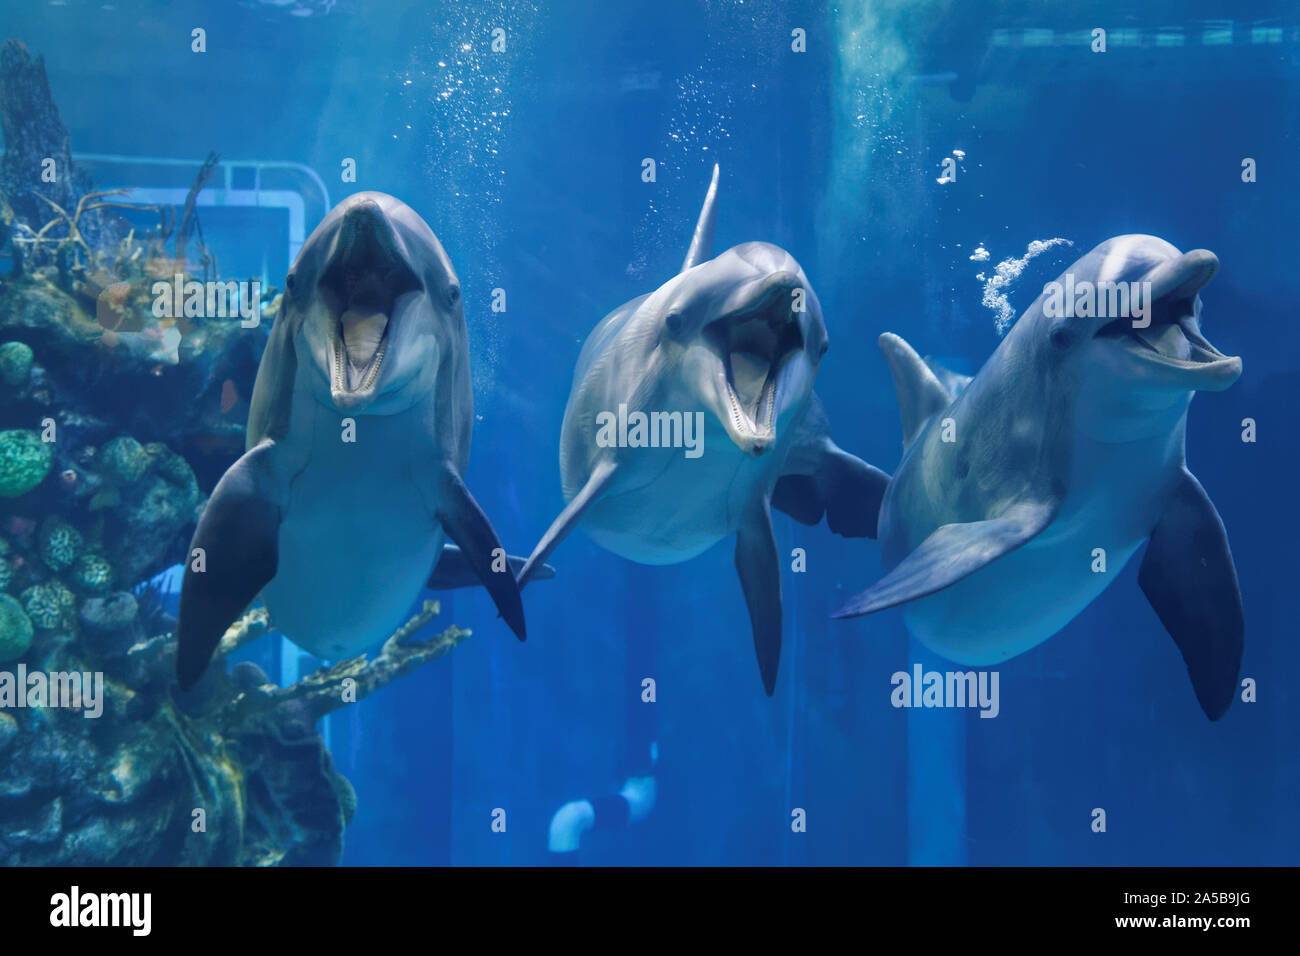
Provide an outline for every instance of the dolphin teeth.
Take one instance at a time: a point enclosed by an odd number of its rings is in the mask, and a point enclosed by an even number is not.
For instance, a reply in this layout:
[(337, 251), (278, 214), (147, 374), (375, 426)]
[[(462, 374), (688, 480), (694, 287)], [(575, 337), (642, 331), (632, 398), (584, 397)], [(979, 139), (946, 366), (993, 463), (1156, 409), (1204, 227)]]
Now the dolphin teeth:
[(1149, 348), (1167, 358), (1188, 359), (1190, 350), (1189, 343), (1177, 323), (1133, 329), (1133, 333), (1136, 338)]
[(364, 312), (348, 310), (340, 317), (340, 336), (347, 359), (346, 379), (342, 384), (355, 389), (353, 382), (365, 378), (367, 385), (374, 377), (366, 372), (375, 372), (388, 324), (388, 316), (382, 312)]

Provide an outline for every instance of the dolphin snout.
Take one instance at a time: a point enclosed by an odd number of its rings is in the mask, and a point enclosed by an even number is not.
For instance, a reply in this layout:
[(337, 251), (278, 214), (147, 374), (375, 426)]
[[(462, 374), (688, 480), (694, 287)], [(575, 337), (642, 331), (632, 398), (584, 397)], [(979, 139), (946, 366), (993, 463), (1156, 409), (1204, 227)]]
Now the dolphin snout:
[[(789, 321), (793, 313), (795, 290), (802, 289), (803, 283), (795, 273), (782, 270), (753, 278), (736, 286), (727, 297), (721, 311), (724, 316), (735, 315), (758, 315), (774, 328)], [(777, 308), (777, 304), (783, 304), (786, 308)]]

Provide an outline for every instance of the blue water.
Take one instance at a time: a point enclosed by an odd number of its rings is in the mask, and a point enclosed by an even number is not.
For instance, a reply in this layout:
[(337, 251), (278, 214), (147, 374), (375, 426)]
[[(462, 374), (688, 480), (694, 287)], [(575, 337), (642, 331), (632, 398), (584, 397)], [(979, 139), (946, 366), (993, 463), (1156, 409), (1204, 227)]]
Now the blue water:
[[(1218, 254), (1222, 270), (1203, 294), (1206, 335), (1246, 368), (1231, 390), (1197, 397), (1188, 419), (1188, 462), (1215, 501), (1230, 535), (1247, 613), (1243, 676), (1256, 680), (1259, 696), (1212, 725), (1199, 710), (1177, 650), (1136, 586), (1137, 559), (1060, 634), (1000, 667), (1001, 711), (992, 721), (958, 710), (912, 711), (892, 708), (890, 675), (915, 664), (951, 669), (907, 635), (898, 612), (834, 623), (829, 612), (881, 575), (876, 545), (775, 516), (779, 548), (807, 550), (807, 573), (785, 573), (785, 645), (775, 697), (763, 696), (729, 539), (684, 565), (648, 568), (614, 557), (577, 532), (552, 557), (559, 575), (526, 591), (529, 642), (517, 644), (482, 591), (444, 593), (442, 618), (476, 632), (449, 655), (329, 719), (334, 760), (359, 794), (345, 864), (547, 864), (547, 821), (564, 802), (616, 791), (657, 743), (657, 805), (642, 824), (585, 836), (579, 858), (589, 864), (1295, 864), (1300, 846), (1300, 655), (1295, 638), (1297, 331), (1296, 157), (1300, 154), (1300, 23), (1293, 6), (1087, 3), (807, 2), (303, 3), (304, 17), (272, 4), (83, 2), (6, 6), (0, 28), (43, 55), (75, 152), (198, 161), (211, 149), (228, 159), (291, 160), (318, 172), (332, 204), (356, 189), (386, 190), (413, 206), (434, 228), (462, 279), (478, 417), (467, 481), (511, 552), (528, 552), (563, 505), (556, 457), (562, 414), (581, 341), (607, 311), (671, 278), (684, 256), (713, 163), (722, 165), (717, 247), (764, 239), (795, 254), (820, 297), (832, 346), (816, 382), (840, 446), (889, 471), (900, 457), (897, 402), (875, 337), (888, 330), (973, 372), (999, 341), (978, 277), (1038, 239), (1070, 239), (1032, 260), (1008, 294), (1017, 314), (1072, 260), (1109, 236), (1141, 231)], [(284, 281), (285, 218), (214, 212), (204, 227), (228, 274)], [(310, 179), (299, 175), (308, 232), (326, 210)], [(936, 183), (954, 150), (963, 151), (955, 183)], [(1105, 55), (1087, 49), (1092, 27), (1111, 30)], [(192, 28), (207, 30), (207, 53), (190, 52)], [(1256, 444), (1239, 439), (1245, 417), (1259, 423)], [(1242, 158), (1257, 160), (1258, 181), (1242, 183)], [(657, 702), (641, 703), (642, 678), (656, 680)], [(641, 181), (642, 158), (657, 160), (657, 182)], [(792, 29), (806, 30), (807, 53), (791, 51)], [(506, 30), (505, 53), (489, 50), (494, 27)], [(490, 311), (494, 288), (506, 289), (506, 312)], [(344, 159), (356, 160), (356, 183), (340, 180)], [(1090, 828), (1097, 807), (1107, 811), (1106, 833)], [(791, 830), (794, 810), (806, 811), (806, 833)], [(491, 828), (495, 809), (506, 810), (506, 833)], [(125, 177), (96, 164), (98, 183)]]

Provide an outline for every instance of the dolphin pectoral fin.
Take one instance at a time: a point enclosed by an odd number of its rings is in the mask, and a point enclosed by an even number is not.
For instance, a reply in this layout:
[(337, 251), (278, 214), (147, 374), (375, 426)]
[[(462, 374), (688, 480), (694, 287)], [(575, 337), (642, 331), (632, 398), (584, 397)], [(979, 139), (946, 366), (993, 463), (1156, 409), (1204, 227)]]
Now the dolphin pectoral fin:
[(774, 692), (780, 658), (782, 634), (781, 584), (777, 548), (772, 526), (769, 502), (766, 498), (759, 498), (748, 508), (738, 529), (735, 553), (735, 566), (740, 579), (749, 614), (760, 674), (766, 694), (770, 697)]
[(494, 556), (505, 553), (491, 524), (457, 473), (451, 467), (443, 466), (436, 480), (437, 519), (447, 534), (459, 547), (464, 561), (480, 583), (486, 588), (503, 619), (521, 642), (527, 638), (522, 602), (513, 572), (507, 565), (499, 571), (494, 570)]
[(838, 619), (868, 614), (927, 596), (953, 584), (1028, 542), (1052, 522), (1060, 503), (1052, 501), (1043, 503), (1020, 503), (998, 518), (975, 522), (944, 525), (938, 528), (888, 574), (870, 588), (858, 594), (831, 616)]
[(242, 456), (218, 482), (200, 518), (188, 554), (181, 592), (177, 628), (177, 674), (181, 689), (188, 690), (203, 676), (213, 652), (226, 630), (276, 574), (278, 563), (278, 541), (281, 518), (281, 483), (276, 479), (272, 461), (277, 445), (266, 438)]
[(826, 439), (816, 460), (812, 474), (785, 474), (777, 480), (772, 497), (772, 505), (804, 524), (815, 526), (825, 514), (830, 531), (843, 536), (876, 538), (879, 509), (891, 476), (837, 447), (832, 441)]
[[(455, 545), (445, 544), (432, 573), (425, 586), (433, 590), (448, 590), (479, 585), (480, 581), (464, 552)], [(512, 575), (519, 574), (527, 559), (509, 554), (507, 558)], [(549, 579), (555, 577), (555, 569), (549, 565), (543, 565), (534, 572), (533, 576), (539, 579)]]
[(584, 512), (600, 495), (608, 485), (617, 470), (613, 460), (602, 460), (593, 470), (585, 485), (553, 522), (535, 548), (516, 579), (521, 590), (531, 578), (538, 575), (538, 569), (580, 520)]
[(893, 333), (883, 333), (877, 341), (887, 361), (894, 383), (900, 410), (904, 447), (910, 445), (918, 436), (930, 418), (947, 408), (952, 403), (953, 398), (934, 372), (906, 341)]
[(1185, 662), (1198, 701), (1209, 720), (1218, 720), (1227, 712), (1235, 694), (1243, 650), (1244, 622), (1241, 594), (1223, 523), (1202, 486), (1187, 470), (1165, 499), (1164, 510), (1151, 536), (1139, 573), (1139, 584), (1165, 628), (1173, 638)]

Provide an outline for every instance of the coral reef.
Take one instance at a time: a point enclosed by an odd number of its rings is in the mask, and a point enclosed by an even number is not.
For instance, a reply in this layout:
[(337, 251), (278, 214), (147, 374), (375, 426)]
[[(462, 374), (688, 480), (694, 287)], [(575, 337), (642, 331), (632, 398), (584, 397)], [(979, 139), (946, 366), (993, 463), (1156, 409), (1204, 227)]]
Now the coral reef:
[[(430, 603), (371, 660), (356, 657), (280, 689), (252, 664), (212, 668), (194, 690), (181, 696), (174, 681), (175, 647), (167, 601), (151, 580), (182, 560), (208, 490), (239, 454), (260, 351), (282, 301), (273, 288), (262, 292), (260, 328), (246, 329), (230, 317), (156, 315), (154, 282), (216, 277), (216, 259), (204, 242), (196, 198), (218, 166), (213, 154), (200, 166), (181, 214), (160, 206), (157, 228), (138, 234), (120, 214), (122, 190), (96, 192), (71, 160), (68, 136), (51, 97), (42, 62), (14, 40), (0, 47), (0, 117), (6, 149), (0, 164), (0, 255), (11, 262), (0, 278), (0, 665), (0, 864), (336, 864), (357, 799), (314, 729), (318, 719), (443, 654), (469, 633), (453, 627), (426, 642), (411, 639), (438, 611)], [(17, 671), (92, 675), (103, 682), (100, 715), (64, 706), (14, 705)], [(218, 651), (220, 658), (267, 629), (264, 611), (252, 611), (231, 628)], [(48, 184), (31, 173), (51, 158), (60, 174)]]
[(108, 590), (112, 585), (114, 576), (112, 566), (101, 556), (93, 554), (83, 554), (77, 560), (71, 575), (71, 579), (75, 587), (80, 591), (96, 594)]
[(42, 559), (52, 571), (58, 572), (70, 567), (82, 552), (83, 542), (81, 534), (71, 525), (60, 517), (51, 516), (41, 524), (39, 542), (39, 552)]
[[(76, 710), (49, 708), (0, 711), (0, 749), (8, 768), (0, 783), (0, 864), (33, 865), (332, 865), (340, 859), (345, 829), (357, 806), (351, 783), (339, 775), (314, 725), (323, 714), (348, 705), (453, 648), (470, 633), (454, 626), (421, 642), (410, 639), (439, 612), (434, 601), (387, 641), (373, 661), (362, 656), (320, 671), (285, 689), (274, 686), (257, 666), (244, 661), (227, 672), (217, 663), (189, 695), (174, 691), (175, 644), (170, 633), (150, 634), (129, 591), (91, 599), (81, 607), (88, 632), (79, 640), (40, 630), (25, 657), (31, 667), (70, 672), (103, 672), (102, 716), (88, 721)], [(256, 608), (231, 627), (216, 653), (220, 658), (267, 631), (266, 611)], [(0, 598), (0, 622), (7, 611), (23, 614), (11, 599)]]
[(25, 494), (39, 484), (50, 470), (52, 458), (52, 452), (47, 443), (42, 442), (38, 433), (23, 429), (0, 431), (0, 497), (11, 498)]
[(25, 613), (35, 627), (44, 631), (58, 631), (75, 627), (76, 598), (57, 578), (47, 582), (29, 587), (21, 593), (20, 598)]
[(29, 377), (34, 354), (29, 346), (21, 342), (6, 342), (0, 345), (0, 382), (11, 387), (21, 386)]
[(6, 663), (21, 658), (28, 650), (32, 642), (34, 633), (32, 623), (19, 603), (7, 594), (0, 594), (0, 663)]
[(149, 459), (140, 443), (129, 436), (123, 436), (113, 439), (103, 446), (101, 458), (102, 468), (105, 475), (117, 484), (130, 485), (141, 478), (149, 463)]

